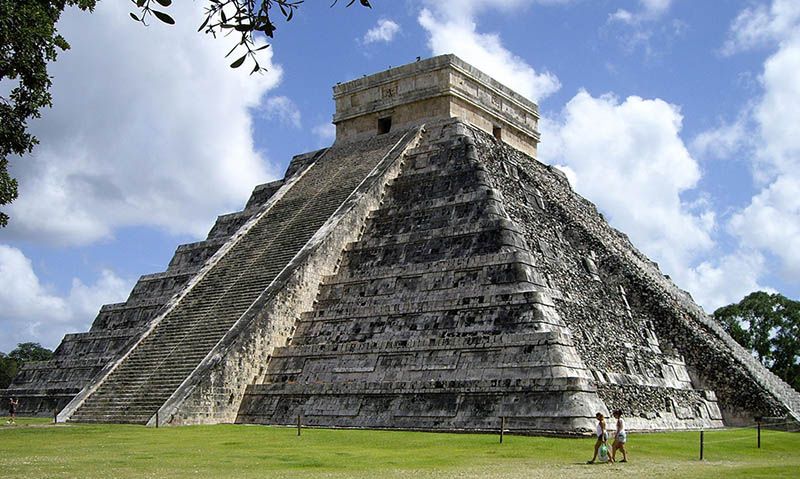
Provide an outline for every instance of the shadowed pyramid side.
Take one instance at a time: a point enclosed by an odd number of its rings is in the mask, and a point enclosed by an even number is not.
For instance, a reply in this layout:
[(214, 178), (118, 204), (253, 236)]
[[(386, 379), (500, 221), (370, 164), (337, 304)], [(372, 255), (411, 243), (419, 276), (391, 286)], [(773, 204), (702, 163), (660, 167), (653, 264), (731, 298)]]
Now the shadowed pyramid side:
[(593, 204), (573, 192), (564, 174), (525, 155), (481, 131), (472, 130), (480, 156), (505, 199), (510, 217), (518, 225), (549, 284), (563, 293), (555, 302), (557, 310), (574, 335), (578, 352), (596, 380), (598, 394), (609, 409), (621, 409), (626, 412), (626, 427), (637, 429), (705, 428), (725, 425), (752, 424), (755, 418), (764, 416), (797, 417), (800, 405), (800, 394), (771, 373), (735, 342), (695, 303), (687, 292), (681, 290), (621, 233), (611, 227)]

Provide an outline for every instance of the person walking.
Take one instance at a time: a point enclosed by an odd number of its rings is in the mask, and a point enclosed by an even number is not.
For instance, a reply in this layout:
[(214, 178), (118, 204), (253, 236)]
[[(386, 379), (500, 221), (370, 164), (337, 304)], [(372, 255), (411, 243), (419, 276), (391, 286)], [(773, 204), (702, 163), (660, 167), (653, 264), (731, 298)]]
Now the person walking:
[(17, 399), (15, 400), (12, 396), (9, 400), (9, 408), (10, 418), (7, 423), (11, 424), (15, 424), (16, 412), (17, 408), (19, 404), (19, 400)]
[(621, 451), (623, 458), (620, 462), (625, 463), (627, 462), (627, 452), (625, 446), (627, 439), (627, 434), (625, 430), (624, 420), (622, 418), (622, 410), (615, 410), (612, 414), (615, 419), (616, 417), (616, 431), (614, 441), (612, 444), (611, 457), (612, 461), (616, 463), (616, 451)]
[(607, 443), (608, 437), (604, 415), (599, 412), (595, 416), (598, 422), (596, 430), (596, 441), (594, 447), (594, 454), (592, 459), (587, 463), (592, 464), (597, 460), (599, 452), (601, 462), (611, 463), (612, 459), (608, 453), (608, 447)]

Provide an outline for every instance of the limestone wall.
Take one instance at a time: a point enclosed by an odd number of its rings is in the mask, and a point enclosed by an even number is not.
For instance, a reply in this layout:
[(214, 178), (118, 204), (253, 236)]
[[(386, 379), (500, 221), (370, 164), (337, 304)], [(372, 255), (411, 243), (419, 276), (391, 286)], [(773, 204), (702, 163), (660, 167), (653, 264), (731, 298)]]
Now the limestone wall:
[(536, 105), (453, 55), (443, 55), (396, 68), (338, 85), (333, 89), (336, 108), (334, 119), (337, 129), (337, 141), (346, 141), (374, 136), (378, 133), (378, 119), (391, 117), (393, 128), (402, 128), (443, 119), (456, 117), (490, 134), (498, 127), (503, 130), (503, 140), (512, 146), (534, 157), (539, 140), (538, 127), (539, 116)]

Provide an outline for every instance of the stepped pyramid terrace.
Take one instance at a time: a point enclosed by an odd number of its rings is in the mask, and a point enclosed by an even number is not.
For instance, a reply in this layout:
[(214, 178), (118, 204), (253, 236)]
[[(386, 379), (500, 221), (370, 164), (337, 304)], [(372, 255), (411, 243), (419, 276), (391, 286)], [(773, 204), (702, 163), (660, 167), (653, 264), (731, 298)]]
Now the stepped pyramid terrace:
[(738, 345), (622, 233), (609, 226), (592, 203), (573, 192), (563, 172), (537, 161), (538, 106), (453, 55), (446, 54), (334, 86), (336, 141), (330, 148), (294, 156), (282, 180), (257, 186), (242, 211), (220, 216), (205, 241), (179, 246), (166, 271), (142, 276), (125, 303), (103, 306), (89, 332), (66, 335), (51, 361), (26, 365), (3, 395), (19, 397), (22, 413), (51, 414), (56, 408), (59, 421), (172, 425), (226, 423), (285, 425), (300, 419), (309, 426), (465, 431), (495, 430), (502, 416), (512, 432), (578, 434), (593, 431), (595, 413), (623, 409), (630, 430), (710, 428), (749, 423), (762, 415), (800, 421), (800, 396)]

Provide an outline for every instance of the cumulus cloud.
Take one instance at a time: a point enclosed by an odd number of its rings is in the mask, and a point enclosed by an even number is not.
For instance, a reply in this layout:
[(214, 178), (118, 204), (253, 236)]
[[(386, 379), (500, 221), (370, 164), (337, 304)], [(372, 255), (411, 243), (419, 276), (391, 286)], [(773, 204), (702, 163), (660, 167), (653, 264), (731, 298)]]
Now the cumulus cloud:
[(715, 221), (714, 215), (702, 203), (688, 204), (681, 200), (681, 194), (694, 188), (700, 178), (700, 168), (680, 138), (682, 117), (677, 107), (659, 99), (648, 99), (632, 96), (623, 101), (612, 95), (595, 97), (581, 90), (564, 108), (558, 120), (541, 122), (543, 142), (540, 151), (540, 158), (548, 163), (563, 165), (573, 172), (576, 191), (596, 203), (614, 226), (626, 232), (637, 246), (661, 264), (663, 270), (682, 284), (694, 258), (714, 245), (711, 236)]
[[(776, 0), (769, 9), (765, 7), (753, 14), (753, 21), (765, 28), (779, 43), (778, 50), (766, 60), (761, 78), (763, 93), (754, 108), (746, 108), (746, 112), (752, 112), (751, 122), (755, 124), (756, 138), (748, 156), (753, 159), (754, 178), (762, 187), (746, 207), (732, 216), (728, 228), (746, 247), (758, 249), (778, 259), (781, 271), (795, 284), (800, 276), (800, 135), (800, 119), (796, 105), (800, 105), (800, 30), (793, 31), (786, 26), (797, 22), (800, 9), (795, 2), (790, 5), (780, 0)], [(744, 10), (734, 23), (735, 27), (748, 10)], [(754, 38), (743, 34), (750, 44), (754, 44)], [(767, 16), (770, 27), (764, 27)]]
[(775, 0), (769, 5), (761, 4), (743, 9), (730, 26), (728, 38), (722, 48), (722, 54), (729, 55), (755, 48), (767, 46), (777, 43), (797, 32), (800, 27), (800, 3), (795, 0)]
[(800, 167), (800, 117), (797, 106), (800, 105), (800, 29), (794, 36), (785, 40), (777, 52), (768, 58), (764, 65), (764, 72), (761, 79), (764, 89), (764, 94), (755, 111), (755, 118), (759, 126), (759, 132), (763, 143), (760, 150), (759, 160), (776, 168), (780, 173), (797, 174)]
[(750, 204), (731, 218), (730, 229), (748, 246), (768, 251), (780, 259), (782, 271), (796, 282), (800, 274), (800, 175), (784, 174), (752, 198)]
[[(689, 278), (710, 297), (709, 301), (719, 305), (726, 293), (737, 292), (729, 302), (748, 291), (767, 288), (757, 284), (772, 268), (784, 273), (789, 282), (797, 284), (800, 273), (800, 139), (795, 132), (800, 131), (800, 118), (795, 107), (800, 101), (800, 5), (793, 1), (775, 0), (769, 5), (759, 5), (743, 9), (731, 25), (729, 37), (722, 49), (723, 53), (730, 54), (772, 44), (778, 49), (764, 61), (763, 72), (759, 79), (762, 90), (755, 99), (748, 100), (735, 120), (698, 135), (692, 143), (694, 152), (712, 158), (745, 158), (751, 161), (753, 178), (759, 190), (744, 207), (732, 214), (726, 224), (726, 231), (731, 234), (740, 254), (723, 257), (715, 267), (704, 263), (694, 271), (696, 278)], [(777, 267), (767, 262), (775, 260)]]
[(54, 348), (66, 332), (86, 331), (103, 303), (124, 301), (133, 284), (117, 276), (111, 271), (103, 269), (94, 284), (85, 284), (77, 278), (73, 279), (71, 288), (67, 296), (60, 296), (40, 281), (30, 261), (19, 249), (6, 245), (0, 244), (0, 328), (4, 332), (0, 337), (0, 351), (9, 352), (20, 342), (37, 341), (50, 348)]
[(535, 2), (528, 0), (469, 0), (462, 2), (428, 2), (431, 8), (423, 8), (418, 18), (419, 24), (429, 33), (428, 46), (434, 55), (453, 53), (480, 69), (491, 74), (497, 80), (530, 99), (540, 101), (557, 91), (561, 86), (557, 77), (549, 72), (538, 72), (523, 59), (505, 48), (498, 33), (478, 33), (475, 17), (481, 10), (489, 8), (511, 9)]
[(285, 96), (269, 97), (264, 103), (263, 108), (263, 113), (265, 117), (277, 119), (280, 122), (298, 128), (302, 127), (301, 113), (296, 104), (289, 98)]
[(704, 261), (684, 274), (680, 286), (692, 293), (695, 300), (705, 308), (710, 313), (722, 306), (736, 302), (753, 291), (772, 291), (759, 283), (759, 278), (767, 271), (763, 256), (759, 253), (754, 251), (736, 251), (713, 261)]
[(719, 126), (713, 129), (704, 131), (697, 135), (691, 142), (691, 150), (693, 154), (702, 159), (728, 159), (737, 151), (748, 146), (750, 137), (748, 129), (750, 125), (747, 117), (742, 115), (735, 121), (731, 123), (723, 123)]
[(362, 39), (362, 43), (369, 44), (379, 42), (390, 43), (401, 30), (400, 25), (393, 21), (388, 19), (380, 19), (375, 26), (366, 32)]
[(269, 68), (268, 74), (249, 76), (247, 71), (229, 69), (224, 56), (231, 44), (195, 32), (202, 16), (202, 5), (186, 2), (174, 3), (170, 11), (179, 22), (174, 28), (155, 23), (146, 29), (128, 18), (129, 5), (118, 2), (101, 2), (91, 16), (69, 8), (58, 27), (73, 47), (52, 66), (54, 106), (31, 126), (41, 142), (33, 155), (14, 162), (11, 169), (20, 181), (20, 197), (9, 209), (13, 221), (6, 233), (13, 238), (63, 244), (86, 244), (112, 235), (115, 228), (136, 225), (156, 226), (172, 233), (185, 233), (201, 236), (219, 211), (236, 209), (247, 199), (253, 184), (275, 177), (273, 170), (253, 147), (251, 109), (258, 107), (263, 94), (280, 82), (281, 68), (271, 62), (271, 48), (262, 52), (261, 63)]

